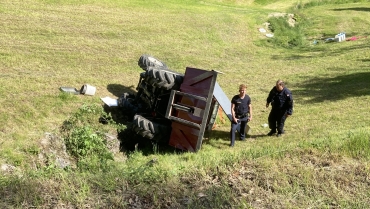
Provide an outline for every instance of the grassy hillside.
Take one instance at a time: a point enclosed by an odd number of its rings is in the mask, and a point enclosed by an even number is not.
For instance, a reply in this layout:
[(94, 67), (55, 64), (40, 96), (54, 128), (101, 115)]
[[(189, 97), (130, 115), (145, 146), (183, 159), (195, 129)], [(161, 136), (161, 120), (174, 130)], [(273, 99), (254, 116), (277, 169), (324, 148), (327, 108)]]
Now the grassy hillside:
[[(152, 1), (89, 1), (15, 1), (5, 0), (0, 3), (0, 99), (2, 106), (0, 113), (0, 208), (266, 208), (366, 208), (370, 203), (369, 185), (370, 135), (370, 84), (369, 19), (370, 3), (366, 1), (227, 1), (220, 0)], [(184, 153), (161, 144), (147, 144), (133, 152), (119, 151), (120, 141), (116, 130), (125, 130), (127, 124), (100, 124), (99, 119), (104, 112), (100, 98), (107, 96), (116, 98), (125, 92), (134, 92), (142, 71), (136, 63), (142, 54), (150, 54), (165, 62), (172, 70), (183, 73), (187, 66), (224, 72), (218, 76), (218, 82), (229, 98), (238, 93), (238, 85), (245, 82), (248, 86), (247, 93), (252, 99), (254, 118), (250, 123), (251, 135), (246, 142), (237, 141), (235, 148), (229, 148), (229, 122), (219, 120), (216, 128), (204, 140), (201, 151), (197, 153)], [(282, 78), (293, 93), (295, 101), (294, 114), (286, 121), (286, 135), (280, 138), (266, 136), (268, 129), (262, 126), (267, 120), (269, 109), (265, 108), (266, 96), (277, 80)], [(85, 83), (97, 87), (95, 96), (71, 95), (60, 92), (59, 87), (67, 86), (79, 89)], [(94, 141), (90, 154), (73, 156), (70, 151), (79, 139)], [(275, 18), (280, 13), (293, 13), (296, 21), (294, 27), (286, 26), (286, 19)], [(325, 41), (341, 32), (354, 40), (337, 43)], [(53, 147), (63, 147), (67, 136), (73, 136), (67, 147), (69, 155), (54, 152)], [(262, 27), (269, 30), (274, 29), (274, 38), (268, 38), (257, 30)], [(60, 155), (71, 160), (71, 166), (61, 169)], [(108, 137), (108, 149), (99, 141), (103, 136)], [(273, 23), (269, 28), (265, 22)]]

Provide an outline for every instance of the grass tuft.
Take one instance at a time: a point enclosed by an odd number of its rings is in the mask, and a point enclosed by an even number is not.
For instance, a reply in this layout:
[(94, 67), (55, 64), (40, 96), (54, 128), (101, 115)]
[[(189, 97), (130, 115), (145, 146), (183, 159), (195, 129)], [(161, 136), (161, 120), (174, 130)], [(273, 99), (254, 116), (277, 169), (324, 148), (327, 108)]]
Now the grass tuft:
[(349, 138), (345, 139), (345, 143), (341, 147), (342, 150), (350, 156), (354, 158), (359, 158), (363, 159), (368, 160), (370, 159), (370, 149), (369, 151), (370, 143), (370, 136), (368, 131), (362, 130), (363, 131), (352, 133), (354, 132), (350, 132), (348, 133), (348, 137)]

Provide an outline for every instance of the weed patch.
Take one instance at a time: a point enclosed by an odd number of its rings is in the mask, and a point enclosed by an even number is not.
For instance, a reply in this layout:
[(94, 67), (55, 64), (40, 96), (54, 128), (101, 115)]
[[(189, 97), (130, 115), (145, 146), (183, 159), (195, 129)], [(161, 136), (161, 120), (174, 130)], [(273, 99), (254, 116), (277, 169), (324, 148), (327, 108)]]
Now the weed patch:
[(286, 48), (302, 47), (306, 44), (305, 37), (304, 33), (302, 29), (302, 22), (305, 20), (301, 20), (301, 21), (300, 25), (299, 23), (294, 26), (289, 25), (288, 20), (287, 22), (287, 17), (270, 17), (268, 20), (270, 32), (271, 30), (274, 34), (274, 37), (267, 40), (269, 42), (276, 46)]
[(112, 121), (110, 115), (106, 114), (101, 106), (95, 105), (84, 105), (71, 117), (65, 122), (62, 128), (62, 133), (68, 153), (76, 159), (78, 168), (82, 170), (88, 170), (92, 171), (103, 170), (107, 170), (109, 165), (108, 161), (114, 160), (113, 155), (108, 148), (105, 134), (107, 130), (104, 130), (105, 127), (99, 123), (98, 117), (104, 117), (106, 122), (111, 125), (115, 125), (119, 126)]
[(88, 127), (78, 127), (73, 129), (71, 133), (65, 139), (67, 149), (71, 154), (73, 156), (77, 159), (78, 163), (78, 167), (84, 170), (92, 168), (93, 170), (101, 168), (106, 170), (107, 160), (113, 160), (112, 152), (111, 154), (106, 146), (107, 144), (105, 138), (104, 140), (104, 135), (95, 132), (92, 128), (87, 126)]

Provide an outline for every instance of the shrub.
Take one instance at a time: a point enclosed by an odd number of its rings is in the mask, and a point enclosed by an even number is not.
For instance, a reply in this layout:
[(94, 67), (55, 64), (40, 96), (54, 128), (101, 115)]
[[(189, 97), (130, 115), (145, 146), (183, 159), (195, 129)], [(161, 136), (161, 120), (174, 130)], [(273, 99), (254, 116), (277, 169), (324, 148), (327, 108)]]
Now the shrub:
[(113, 155), (109, 151), (106, 145), (106, 140), (104, 139), (104, 135), (94, 132), (91, 128), (87, 126), (88, 127), (78, 127), (72, 130), (71, 134), (65, 138), (66, 147), (70, 154), (77, 159), (79, 167), (84, 169), (95, 168), (104, 168), (108, 160), (113, 160)]

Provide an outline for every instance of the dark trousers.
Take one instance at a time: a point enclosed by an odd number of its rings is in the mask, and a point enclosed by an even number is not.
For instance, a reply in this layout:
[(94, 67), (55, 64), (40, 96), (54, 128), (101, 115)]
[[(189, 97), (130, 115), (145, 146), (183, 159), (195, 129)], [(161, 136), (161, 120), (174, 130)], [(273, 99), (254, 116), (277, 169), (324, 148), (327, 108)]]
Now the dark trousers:
[(286, 111), (284, 110), (271, 110), (271, 111), (268, 118), (269, 126), (269, 127), (273, 132), (276, 131), (281, 134), (282, 133), (284, 133), (284, 125), (286, 118), (286, 114), (285, 116)]
[(240, 127), (239, 134), (240, 140), (244, 140), (245, 138), (245, 131), (248, 120), (248, 117), (243, 118), (239, 119), (238, 118), (238, 123), (232, 122), (231, 124), (231, 128), (230, 132), (231, 142), (230, 146), (234, 146), (235, 142), (235, 133), (239, 125)]

